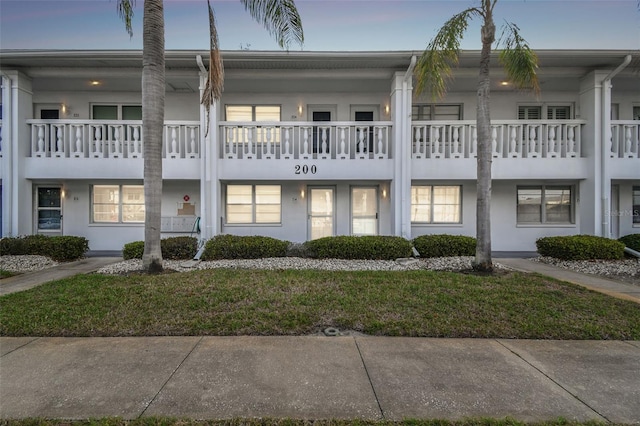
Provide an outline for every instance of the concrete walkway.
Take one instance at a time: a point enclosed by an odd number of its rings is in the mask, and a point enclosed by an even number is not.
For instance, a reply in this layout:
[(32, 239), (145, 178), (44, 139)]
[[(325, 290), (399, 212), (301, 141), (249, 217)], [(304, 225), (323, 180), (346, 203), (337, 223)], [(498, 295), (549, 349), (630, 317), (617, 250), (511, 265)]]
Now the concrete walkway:
[(0, 280), (0, 296), (29, 289), (49, 281), (57, 280), (69, 277), (74, 275), (94, 272), (107, 265), (121, 261), (122, 257), (88, 257), (77, 261), (62, 263), (54, 267), (38, 271), (24, 273)]
[(200, 419), (221, 419), (237, 417), (286, 417), (311, 419), (348, 418), (401, 420), (405, 418), (433, 418), (460, 419), (471, 416), (501, 418), (508, 416), (524, 421), (552, 420), (558, 417), (579, 421), (593, 420), (632, 424), (640, 421), (640, 342), (606, 341), (560, 341), (362, 337), (143, 337), (121, 338), (0, 338), (0, 418), (38, 417), (76, 419), (115, 416), (131, 419), (143, 416), (170, 416)]
[(527, 259), (517, 258), (506, 258), (494, 260), (504, 265), (520, 271), (537, 273), (564, 281), (579, 285), (592, 290), (606, 294), (613, 297), (640, 303), (640, 286), (637, 286), (593, 275), (580, 273), (540, 262), (534, 262)]

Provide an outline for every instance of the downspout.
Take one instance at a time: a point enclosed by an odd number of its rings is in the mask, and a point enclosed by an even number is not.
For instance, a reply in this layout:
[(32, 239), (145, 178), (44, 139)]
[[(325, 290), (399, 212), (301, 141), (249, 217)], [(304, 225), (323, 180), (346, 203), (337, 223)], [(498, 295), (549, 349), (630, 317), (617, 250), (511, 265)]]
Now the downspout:
[(610, 144), (611, 136), (611, 80), (631, 62), (631, 55), (627, 55), (619, 66), (607, 75), (602, 82), (601, 87), (601, 106), (600, 110), (601, 128), (601, 205), (602, 212), (601, 235), (606, 238), (610, 238), (611, 232), (609, 221), (610, 217), (610, 199), (611, 185), (609, 173), (609, 160), (611, 153), (611, 148)]
[(401, 126), (401, 146), (400, 153), (402, 166), (400, 171), (401, 181), (401, 195), (400, 199), (401, 221), (401, 233), (404, 238), (410, 238), (410, 218), (408, 213), (407, 204), (410, 200), (406, 199), (410, 190), (411, 162), (411, 141), (410, 143), (411, 134), (410, 107), (412, 100), (412, 93), (408, 92), (409, 83), (413, 76), (413, 72), (417, 62), (417, 56), (413, 55), (402, 82), (402, 100), (400, 122)]

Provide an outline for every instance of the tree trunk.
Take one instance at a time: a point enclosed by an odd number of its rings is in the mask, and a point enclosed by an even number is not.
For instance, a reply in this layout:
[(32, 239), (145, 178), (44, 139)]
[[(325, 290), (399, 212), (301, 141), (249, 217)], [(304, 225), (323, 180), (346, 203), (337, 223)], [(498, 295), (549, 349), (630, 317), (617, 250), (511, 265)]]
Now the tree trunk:
[(165, 87), (164, 29), (163, 0), (144, 0), (143, 29), (143, 61), (142, 84), (142, 110), (144, 145), (144, 184), (145, 206), (145, 239), (143, 259), (143, 269), (149, 273), (161, 273), (163, 269), (160, 241), (161, 235), (162, 162), (162, 142), (164, 119)]
[(487, 9), (484, 24), (482, 28), (482, 46), (477, 97), (477, 130), (478, 134), (477, 179), (476, 235), (477, 239), (476, 253), (473, 266), (474, 270), (484, 272), (493, 272), (491, 253), (491, 218), (490, 214), (491, 194), (491, 176), (492, 152), (490, 106), (490, 63), (491, 47), (495, 37), (495, 27), (491, 15), (491, 11)]

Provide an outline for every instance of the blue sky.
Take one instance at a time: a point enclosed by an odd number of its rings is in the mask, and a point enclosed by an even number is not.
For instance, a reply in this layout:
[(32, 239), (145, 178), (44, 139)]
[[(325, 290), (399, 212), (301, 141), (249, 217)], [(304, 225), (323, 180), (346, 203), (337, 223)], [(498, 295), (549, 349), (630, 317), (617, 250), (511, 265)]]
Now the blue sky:
[[(472, 0), (296, 0), (302, 18), (305, 35), (304, 51), (422, 50), (441, 25), (454, 14), (478, 2)], [(141, 27), (143, 0), (137, 0), (134, 21), (134, 36), (130, 39), (117, 15), (116, 0), (0, 0), (0, 49), (142, 49), (142, 31)], [(640, 50), (640, 11), (637, 0), (499, 0), (495, 20), (499, 27), (505, 20), (516, 23), (533, 49), (611, 49)], [(208, 22), (205, 0), (165, 0), (166, 49), (208, 49)], [(278, 50), (278, 46), (264, 29), (255, 23), (238, 0), (212, 0), (217, 19), (221, 47), (225, 50), (248, 48), (255, 50)], [(462, 49), (479, 49), (479, 22), (469, 27), (462, 45)], [(291, 50), (300, 50), (300, 46), (291, 46)]]

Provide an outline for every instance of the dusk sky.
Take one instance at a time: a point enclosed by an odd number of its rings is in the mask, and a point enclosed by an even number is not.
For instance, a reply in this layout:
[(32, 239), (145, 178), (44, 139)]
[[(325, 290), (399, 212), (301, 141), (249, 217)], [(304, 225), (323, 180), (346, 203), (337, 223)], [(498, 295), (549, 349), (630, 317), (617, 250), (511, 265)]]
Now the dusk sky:
[[(299, 0), (295, 2), (302, 17), (305, 39), (303, 51), (316, 51), (422, 50), (441, 25), (452, 15), (478, 3), (477, 0)], [(143, 0), (137, 0), (134, 18), (134, 36), (130, 40), (116, 11), (117, 0), (0, 0), (0, 49), (141, 49)], [(515, 22), (533, 49), (611, 49), (640, 50), (640, 9), (637, 0), (500, 0), (496, 8), (495, 20), (499, 29), (505, 20)], [(261, 26), (255, 23), (238, 0), (212, 0), (217, 19), (221, 48), (226, 51), (247, 48), (253, 50), (279, 50), (277, 44)], [(166, 49), (208, 49), (208, 24), (206, 0), (165, 0)], [(466, 33), (462, 49), (479, 49), (479, 20)], [(300, 50), (300, 46), (291, 46), (291, 51)]]

